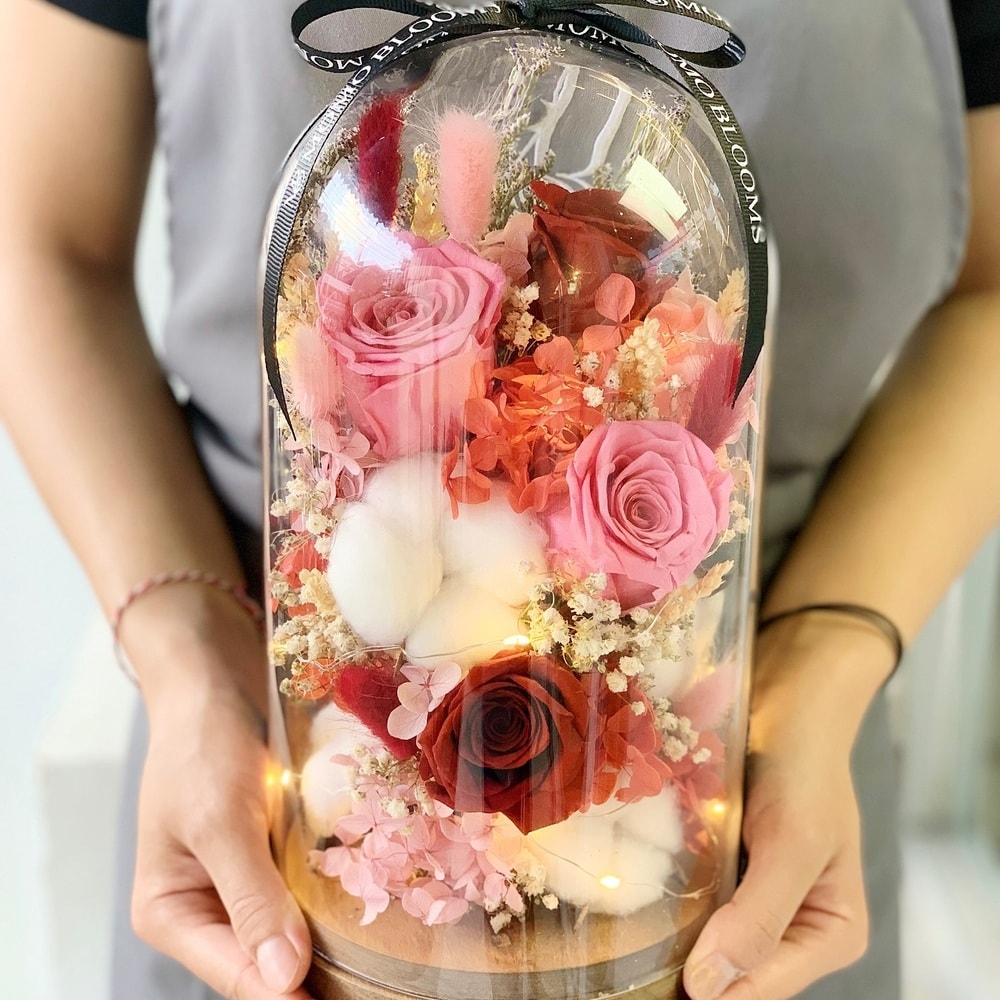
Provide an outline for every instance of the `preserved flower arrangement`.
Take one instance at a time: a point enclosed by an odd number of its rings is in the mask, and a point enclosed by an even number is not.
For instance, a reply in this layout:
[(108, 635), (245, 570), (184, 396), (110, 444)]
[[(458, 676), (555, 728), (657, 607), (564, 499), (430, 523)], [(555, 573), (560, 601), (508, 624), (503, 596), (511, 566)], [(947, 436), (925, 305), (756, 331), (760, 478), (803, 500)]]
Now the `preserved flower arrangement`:
[(303, 184), (277, 295), (269, 435), (271, 653), (284, 729), (275, 737), (288, 791), (274, 834), (280, 865), (310, 921), (320, 957), (399, 994), (458, 998), (610, 995), (655, 983), (664, 997), (699, 927), (734, 885), (743, 751), (759, 377), (742, 377), (749, 286), (737, 194), (705, 115), (682, 88), (633, 61), (537, 30), (444, 41), (373, 79), (339, 117)]

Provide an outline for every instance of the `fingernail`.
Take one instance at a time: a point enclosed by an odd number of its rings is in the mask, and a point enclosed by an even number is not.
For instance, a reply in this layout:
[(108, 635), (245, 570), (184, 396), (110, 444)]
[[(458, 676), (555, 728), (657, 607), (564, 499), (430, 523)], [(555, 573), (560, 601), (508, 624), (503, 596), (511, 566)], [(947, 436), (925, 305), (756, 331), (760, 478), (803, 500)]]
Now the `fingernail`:
[(256, 962), (262, 978), (268, 989), (278, 993), (286, 993), (291, 987), (299, 965), (298, 955), (291, 943), (285, 936), (274, 936), (263, 942), (258, 948), (256, 954)]
[(692, 1000), (715, 1000), (733, 982), (743, 973), (724, 956), (715, 952), (695, 966), (686, 984)]

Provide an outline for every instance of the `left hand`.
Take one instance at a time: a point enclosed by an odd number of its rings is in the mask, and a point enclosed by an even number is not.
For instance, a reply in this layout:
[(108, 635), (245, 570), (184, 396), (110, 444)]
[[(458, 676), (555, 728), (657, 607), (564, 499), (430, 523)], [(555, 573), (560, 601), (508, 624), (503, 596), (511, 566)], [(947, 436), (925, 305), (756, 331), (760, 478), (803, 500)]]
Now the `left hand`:
[(827, 636), (816, 645), (778, 634), (760, 639), (759, 676), (751, 719), (750, 758), (743, 838), (748, 855), (747, 873), (732, 898), (709, 919), (689, 957), (684, 972), (684, 985), (693, 1000), (787, 1000), (824, 976), (854, 963), (867, 948), (868, 920), (862, 871), (859, 814), (849, 766), (851, 747), (861, 717), (843, 707), (857, 695), (838, 693), (836, 687), (858, 674), (877, 687), (887, 655), (878, 636), (839, 634), (836, 623), (803, 622), (805, 631)]

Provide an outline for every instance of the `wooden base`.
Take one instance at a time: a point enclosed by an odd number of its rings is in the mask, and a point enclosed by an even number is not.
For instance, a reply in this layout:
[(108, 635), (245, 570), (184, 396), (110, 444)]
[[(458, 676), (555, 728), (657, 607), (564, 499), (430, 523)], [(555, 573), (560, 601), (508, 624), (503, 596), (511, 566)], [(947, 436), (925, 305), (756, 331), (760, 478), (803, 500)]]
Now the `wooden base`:
[(284, 874), (306, 916), (315, 942), (315, 960), (307, 987), (316, 1000), (411, 1000), (415, 997), (439, 1000), (579, 1000), (625, 996), (639, 1000), (680, 1000), (680, 967), (711, 910), (708, 900), (678, 902), (663, 900), (625, 918), (581, 913), (576, 908), (564, 906), (554, 912), (536, 910), (522, 923), (514, 922), (498, 936), (491, 933), (484, 914), (475, 909), (456, 925), (428, 927), (404, 912), (396, 899), (371, 925), (361, 927), (362, 903), (344, 892), (338, 881), (314, 873), (306, 863), (306, 849), (295, 825), (285, 845)]
[[(414, 1000), (414, 994), (399, 992), (350, 974), (317, 955), (305, 985), (310, 995), (317, 1000)], [(628, 1000), (689, 1000), (680, 981), (681, 973), (679, 969), (667, 977), (649, 985), (631, 990), (618, 996), (627, 996)], [(523, 1000), (533, 1000), (542, 994), (522, 993)], [(561, 1000), (579, 1000), (576, 996), (566, 996)]]

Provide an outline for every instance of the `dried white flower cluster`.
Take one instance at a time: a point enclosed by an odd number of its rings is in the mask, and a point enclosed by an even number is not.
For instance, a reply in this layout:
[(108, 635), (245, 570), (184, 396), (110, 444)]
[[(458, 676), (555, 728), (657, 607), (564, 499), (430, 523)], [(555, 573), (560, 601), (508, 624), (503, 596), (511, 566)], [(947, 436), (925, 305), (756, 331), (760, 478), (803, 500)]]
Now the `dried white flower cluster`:
[(489, 921), (494, 934), (497, 934), (509, 925), (513, 919), (524, 920), (529, 903), (539, 904), (550, 911), (558, 908), (559, 902), (557, 895), (546, 891), (547, 872), (544, 866), (525, 850), (517, 860), (508, 877), (508, 882), (519, 894), (524, 904), (520, 912), (513, 912), (508, 905), (501, 900), (498, 904), (484, 903), (484, 908), (490, 916)]
[(317, 476), (315, 468), (300, 457), (293, 464), (281, 498), (273, 500), (269, 511), (273, 516), (299, 522), (304, 530), (313, 537), (317, 551), (322, 555), (328, 555), (332, 540), (332, 531), (337, 521), (340, 506), (332, 483), (327, 479)]
[(656, 419), (660, 416), (655, 400), (656, 387), (663, 383), (667, 365), (666, 350), (660, 335), (660, 323), (655, 319), (647, 318), (618, 348), (616, 358), (605, 379), (605, 387), (616, 392), (617, 398), (610, 414), (614, 419), (627, 420)]
[(696, 765), (707, 762), (711, 756), (711, 751), (706, 748), (698, 749), (700, 735), (693, 727), (689, 717), (674, 713), (669, 699), (659, 699), (654, 703), (657, 725), (661, 732), (663, 740), (663, 752), (673, 763), (680, 763), (688, 754)]
[(270, 581), (272, 598), (283, 608), (298, 611), (275, 626), (270, 650), (272, 666), (289, 669), (292, 675), (281, 684), (282, 692), (308, 698), (317, 682), (313, 675), (317, 661), (344, 662), (362, 654), (365, 646), (340, 614), (325, 575), (318, 569), (304, 569), (299, 572), (298, 586), (279, 570), (272, 570)]
[(532, 343), (544, 342), (552, 337), (552, 331), (548, 326), (534, 317), (530, 310), (530, 305), (538, 299), (540, 289), (536, 281), (522, 288), (510, 283), (503, 299), (503, 319), (497, 330), (497, 337), (500, 342), (517, 348), (522, 353)]
[(692, 622), (691, 615), (672, 617), (639, 607), (623, 616), (619, 602), (604, 597), (608, 582), (605, 574), (594, 573), (581, 580), (570, 577), (550, 577), (535, 586), (524, 614), (526, 633), (534, 651), (545, 654), (558, 653), (572, 669), (579, 673), (597, 671), (604, 674), (609, 689), (617, 693), (626, 692), (631, 678), (641, 676), (646, 662), (666, 659), (677, 661), (686, 654)]

